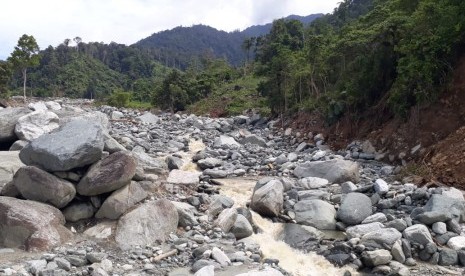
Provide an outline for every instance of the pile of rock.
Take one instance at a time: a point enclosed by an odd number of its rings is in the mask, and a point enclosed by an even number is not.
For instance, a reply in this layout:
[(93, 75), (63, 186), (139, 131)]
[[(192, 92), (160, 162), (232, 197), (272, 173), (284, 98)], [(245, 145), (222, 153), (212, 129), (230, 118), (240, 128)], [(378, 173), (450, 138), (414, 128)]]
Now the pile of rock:
[[(285, 178), (266, 178), (257, 182), (251, 201), (251, 208), (262, 215), (272, 217), (286, 217), (299, 225), (313, 227), (323, 232), (315, 235), (315, 230), (301, 229), (299, 234), (309, 238), (304, 248), (313, 248), (333, 263), (341, 266), (348, 264), (358, 269), (367, 268), (374, 273), (396, 273), (396, 275), (409, 275), (408, 266), (416, 265), (415, 259), (445, 266), (456, 265), (465, 266), (465, 235), (462, 224), (465, 214), (465, 202), (462, 192), (453, 188), (419, 188), (409, 183), (402, 184), (395, 181), (389, 184), (382, 179), (374, 179), (365, 185), (360, 182), (358, 164), (338, 158), (328, 161), (305, 163), (297, 166), (293, 173), (300, 178), (296, 180)], [(338, 230), (344, 233), (344, 237), (337, 238), (335, 242), (325, 241), (324, 234), (325, 230)], [(294, 247), (303, 248), (302, 244), (291, 239), (288, 243)]]
[[(173, 125), (173, 117), (160, 118), (150, 113), (141, 113), (134, 111), (117, 111), (111, 108), (112, 128), (105, 114), (69, 106), (61, 109), (55, 104), (33, 104), (35, 111), (21, 108), (5, 109), (11, 120), (5, 132), (10, 134), (5, 143), (14, 145), (9, 149), (21, 151), (1, 152), (7, 159), (0, 160), (0, 219), (0, 247), (24, 248), (30, 251), (50, 250), (71, 239), (70, 223), (87, 221), (91, 218), (117, 220), (116, 222), (101, 222), (83, 233), (101, 239), (113, 239), (124, 252), (142, 251), (135, 258), (137, 262), (129, 262), (124, 269), (112, 267), (110, 263), (120, 256), (94, 259), (92, 250), (68, 248), (21, 265), (4, 268), (5, 274), (25, 272), (44, 275), (66, 275), (70, 273), (100, 275), (138, 270), (137, 275), (146, 274), (164, 267), (166, 272), (175, 267), (193, 265), (194, 272), (204, 266), (217, 268), (240, 264), (253, 264), (256, 269), (261, 258), (258, 247), (246, 247), (233, 241), (253, 235), (250, 212), (243, 208), (233, 208), (233, 201), (227, 198), (195, 192), (200, 181), (201, 173), (182, 170), (184, 160), (181, 155), (170, 155), (165, 159), (167, 154), (187, 149), (189, 138), (173, 138), (173, 133), (179, 133), (184, 128)], [(165, 183), (189, 187), (188, 196), (156, 193), (160, 187), (160, 180), (168, 168), (172, 171)], [(198, 165), (205, 169), (212, 169), (218, 166), (218, 160), (203, 158)], [(169, 245), (170, 249), (165, 251), (155, 247), (144, 250), (143, 246), (158, 243)], [(176, 235), (179, 226), (186, 232), (181, 235)], [(224, 241), (230, 239), (230, 245), (225, 248)], [(26, 126), (32, 122), (34, 127)]]

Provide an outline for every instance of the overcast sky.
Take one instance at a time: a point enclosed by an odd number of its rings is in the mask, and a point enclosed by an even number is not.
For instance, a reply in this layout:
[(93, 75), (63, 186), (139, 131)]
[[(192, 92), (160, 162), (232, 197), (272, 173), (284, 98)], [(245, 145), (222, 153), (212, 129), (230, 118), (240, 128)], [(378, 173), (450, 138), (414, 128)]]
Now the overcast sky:
[(108, 43), (112, 41), (129, 45), (156, 32), (180, 26), (190, 26), (194, 24), (204, 24), (226, 31), (241, 30), (252, 25), (263, 24), (291, 14), (304, 15), (315, 13), (331, 13), (341, 0), (2, 0), (0, 4), (1, 13), (0, 20), (0, 59), (4, 59), (10, 55), (20, 36), (24, 34), (33, 35), (42, 49), (49, 45), (56, 46), (66, 38), (82, 37), (83, 42), (95, 41)]

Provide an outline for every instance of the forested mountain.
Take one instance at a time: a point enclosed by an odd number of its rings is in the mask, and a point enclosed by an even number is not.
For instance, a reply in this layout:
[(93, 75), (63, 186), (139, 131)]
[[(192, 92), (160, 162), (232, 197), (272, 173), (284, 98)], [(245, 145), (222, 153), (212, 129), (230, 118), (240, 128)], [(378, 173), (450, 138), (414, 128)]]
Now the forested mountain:
[[(189, 27), (177, 27), (173, 29), (156, 33), (135, 43), (134, 46), (150, 51), (156, 59), (166, 66), (184, 69), (191, 63), (198, 62), (198, 59), (206, 56), (212, 58), (224, 58), (231, 64), (237, 66), (243, 64), (247, 56), (247, 49), (244, 49), (243, 44), (246, 38), (262, 36), (267, 34), (271, 29), (272, 23), (269, 24), (252, 26), (242, 31), (226, 32), (204, 25), (196, 25)], [(322, 16), (322, 14), (315, 14), (307, 16), (301, 16), (291, 15), (283, 19), (285, 20), (294, 19), (300, 21), (305, 25)]]

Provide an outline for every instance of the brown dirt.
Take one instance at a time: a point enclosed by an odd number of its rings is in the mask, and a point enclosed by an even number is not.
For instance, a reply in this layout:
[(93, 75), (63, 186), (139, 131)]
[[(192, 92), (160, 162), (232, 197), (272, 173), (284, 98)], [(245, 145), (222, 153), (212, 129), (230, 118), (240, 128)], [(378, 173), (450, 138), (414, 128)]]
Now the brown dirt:
[[(405, 154), (403, 158), (406, 162), (415, 163), (419, 166), (425, 166), (424, 170), (428, 171), (428, 175), (421, 175), (428, 178), (423, 182), (436, 181), (445, 184), (465, 189), (465, 54), (458, 61), (450, 85), (443, 92), (437, 102), (428, 106), (414, 107), (410, 112), (407, 120), (386, 117), (383, 106), (374, 107), (367, 111), (364, 118), (355, 120), (352, 116), (343, 117), (339, 122), (329, 127), (326, 126), (321, 116), (300, 113), (293, 118), (289, 118), (286, 125), (305, 133), (310, 131), (323, 133), (332, 147), (336, 149), (341, 149), (354, 140), (370, 140), (375, 146), (377, 150), (386, 153), (385, 161), (390, 161), (397, 164), (401, 163), (400, 153)], [(421, 149), (415, 154), (411, 154), (411, 149), (421, 143)]]

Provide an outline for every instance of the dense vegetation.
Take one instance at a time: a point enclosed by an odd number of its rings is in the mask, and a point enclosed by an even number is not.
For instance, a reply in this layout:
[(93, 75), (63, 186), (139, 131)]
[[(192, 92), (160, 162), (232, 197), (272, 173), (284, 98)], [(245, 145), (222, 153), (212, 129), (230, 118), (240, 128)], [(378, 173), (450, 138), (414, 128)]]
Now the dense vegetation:
[(347, 113), (359, 115), (382, 113), (406, 115), (410, 107), (434, 101), (445, 84), (465, 41), (465, 17), (461, 16), (465, 11), (465, 2), (460, 0), (344, 0), (333, 13), (316, 20), (308, 28), (304, 28), (300, 22), (280, 20), (274, 22), (271, 32), (258, 42), (257, 60), (259, 64), (257, 74), (267, 78), (260, 86), (261, 93), (267, 96), (272, 109), (275, 113), (290, 112), (300, 109), (322, 112), (330, 122)]

